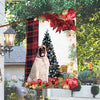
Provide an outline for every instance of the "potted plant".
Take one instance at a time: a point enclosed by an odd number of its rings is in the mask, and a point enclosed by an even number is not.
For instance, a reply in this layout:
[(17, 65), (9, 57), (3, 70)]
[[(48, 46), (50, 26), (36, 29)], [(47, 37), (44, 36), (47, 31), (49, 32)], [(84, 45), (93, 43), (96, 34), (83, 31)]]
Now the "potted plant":
[(85, 69), (82, 71), (81, 70), (78, 76), (78, 78), (82, 83), (87, 84), (87, 82), (90, 86), (92, 82), (93, 83), (97, 83), (96, 76), (96, 72), (94, 72), (94, 71), (87, 68)]
[(97, 85), (93, 85), (91, 88), (91, 93), (93, 94), (93, 98), (95, 98), (95, 97), (99, 92), (99, 86)]

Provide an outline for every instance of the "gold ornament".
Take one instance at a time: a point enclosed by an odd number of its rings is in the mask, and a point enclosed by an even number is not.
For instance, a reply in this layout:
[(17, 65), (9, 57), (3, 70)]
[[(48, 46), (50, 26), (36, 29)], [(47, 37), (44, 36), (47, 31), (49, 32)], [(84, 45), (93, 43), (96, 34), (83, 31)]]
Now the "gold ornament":
[(69, 66), (66, 65), (64, 65), (60, 67), (60, 72), (62, 73), (63, 72), (67, 72), (67, 67)]
[(67, 15), (68, 11), (68, 9), (62, 11), (62, 15)]
[(70, 71), (73, 71), (73, 68), (70, 68)]
[(26, 87), (30, 86), (29, 85), (26, 81), (25, 86)]
[(77, 70), (75, 70), (74, 69), (73, 74), (77, 75), (75, 74), (78, 74)]
[(76, 36), (76, 34), (73, 34), (74, 39)]
[(29, 88), (32, 88), (32, 86), (29, 86)]
[(68, 65), (73, 66), (74, 62), (70, 62), (70, 64)]
[(39, 19), (36, 17), (35, 16), (34, 21), (37, 21)]
[(37, 83), (36, 85), (35, 83), (35, 87), (38, 87)]
[(63, 78), (58, 78), (59, 82), (62, 82), (63, 80)]
[(37, 87), (34, 85), (32, 85), (32, 89), (35, 89)]
[(63, 89), (69, 89), (69, 85), (65, 85), (64, 84)]

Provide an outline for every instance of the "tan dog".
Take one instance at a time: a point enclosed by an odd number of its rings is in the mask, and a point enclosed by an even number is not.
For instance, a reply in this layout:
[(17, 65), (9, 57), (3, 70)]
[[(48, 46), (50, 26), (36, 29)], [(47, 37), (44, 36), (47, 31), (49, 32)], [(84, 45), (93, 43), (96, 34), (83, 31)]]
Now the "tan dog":
[(43, 81), (47, 81), (48, 82), (49, 68), (49, 61), (47, 57), (47, 53), (46, 46), (42, 45), (43, 46), (39, 46), (38, 49), (37, 53), (37, 57), (36, 57), (31, 69), (31, 71), (28, 77), (27, 82), (30, 82), (34, 80), (35, 81), (37, 81), (37, 79), (41, 79)]

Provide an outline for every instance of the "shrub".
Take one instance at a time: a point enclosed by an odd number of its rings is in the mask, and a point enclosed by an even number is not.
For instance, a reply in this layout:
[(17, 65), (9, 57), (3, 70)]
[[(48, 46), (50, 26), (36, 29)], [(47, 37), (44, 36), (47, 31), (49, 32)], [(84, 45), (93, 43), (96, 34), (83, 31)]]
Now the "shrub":
[(93, 70), (86, 69), (82, 71), (81, 71), (78, 76), (79, 80), (83, 83), (97, 83), (96, 74)]
[(47, 97), (45, 97), (45, 100), (49, 100), (49, 98)]
[(95, 97), (99, 92), (99, 86), (97, 85), (93, 85), (91, 88), (91, 94), (92, 92), (94, 99)]

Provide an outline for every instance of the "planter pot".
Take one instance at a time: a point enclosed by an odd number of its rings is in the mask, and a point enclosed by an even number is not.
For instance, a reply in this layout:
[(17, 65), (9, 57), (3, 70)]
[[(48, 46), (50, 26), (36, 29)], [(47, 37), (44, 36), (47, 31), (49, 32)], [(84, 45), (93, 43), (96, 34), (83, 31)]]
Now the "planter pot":
[(97, 77), (97, 84), (100, 84), (100, 77)]
[(18, 98), (14, 97), (11, 97), (10, 100), (16, 100)]

